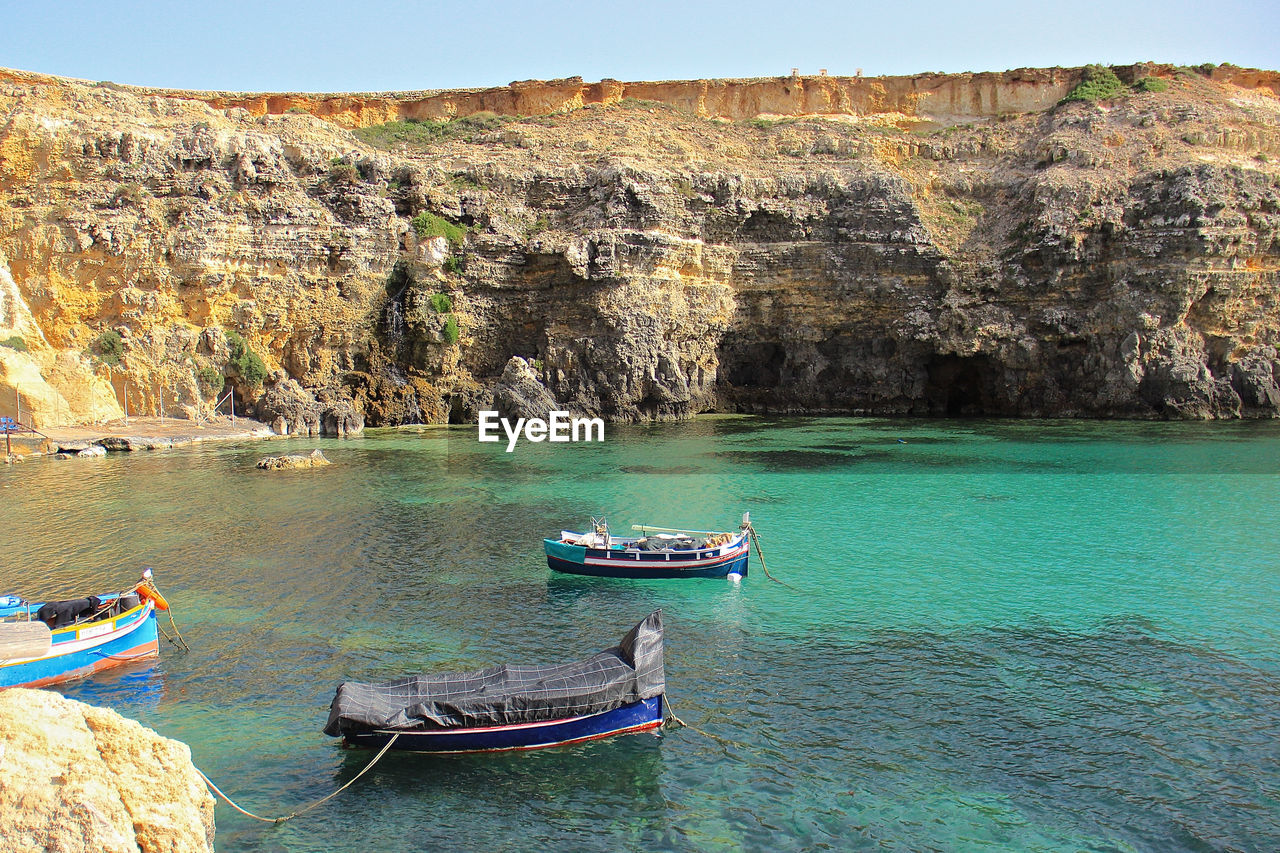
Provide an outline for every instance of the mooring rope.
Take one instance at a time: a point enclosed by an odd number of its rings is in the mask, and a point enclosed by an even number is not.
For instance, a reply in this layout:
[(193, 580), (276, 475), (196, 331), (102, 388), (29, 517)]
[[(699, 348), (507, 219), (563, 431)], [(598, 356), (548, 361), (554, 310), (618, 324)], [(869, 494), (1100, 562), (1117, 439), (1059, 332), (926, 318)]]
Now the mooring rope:
[(747, 530), (755, 547), (761, 563), (761, 566), (766, 576), (773, 581), (794, 590), (799, 591), (797, 588), (772, 576), (767, 567), (763, 553), (759, 543), (759, 538), (754, 526), (748, 523)]
[(668, 714), (666, 723), (673, 722), (683, 728), (686, 728), (699, 734), (726, 747), (735, 747), (741, 749), (746, 749), (745, 745), (713, 734), (687, 723), (675, 714), (670, 702), (669, 698), (664, 695), (664, 701)]
[[(169, 620), (176, 636), (176, 641), (161, 629), (161, 632), (170, 643), (181, 648), (186, 652), (191, 650), (182, 637), (174, 619), (172, 605), (168, 611)], [(156, 626), (160, 627), (158, 621)]]
[(158, 619), (156, 623), (158, 630), (170, 644), (189, 652), (190, 648), (182, 637), (174, 618), (172, 606), (168, 604), (151, 577), (145, 577), (129, 591), (136, 592), (145, 586), (149, 588), (164, 601), (167, 615), (174, 632), (173, 638), (164, 630)]
[(357, 781), (380, 760), (397, 740), (400, 733), (395, 733), (372, 760), (354, 777), (335, 791), (315, 801), (303, 808), (286, 816), (274, 818), (263, 817), (248, 811), (237, 804), (212, 782), (203, 772), (196, 768), (196, 772), (212, 791), (220, 797), (235, 810), (249, 817), (266, 823), (279, 824), (291, 820), (308, 812), (336, 796)]

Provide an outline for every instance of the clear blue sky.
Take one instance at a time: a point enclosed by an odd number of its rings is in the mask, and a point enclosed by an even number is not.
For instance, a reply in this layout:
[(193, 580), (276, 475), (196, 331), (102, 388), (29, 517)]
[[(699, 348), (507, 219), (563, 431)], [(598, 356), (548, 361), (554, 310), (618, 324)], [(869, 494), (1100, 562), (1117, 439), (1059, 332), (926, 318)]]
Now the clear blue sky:
[(511, 81), (579, 75), (587, 79), (646, 80), (783, 75), (798, 66), (803, 73), (853, 74), (860, 67), (868, 75), (997, 70), (1028, 66), (1070, 66), (1096, 62), (1119, 64), (1145, 60), (1190, 64), (1225, 62), (1272, 69), (1280, 67), (1280, 2), (1077, 0), (1055, 3), (1033, 0), (982, 2), (838, 2), (635, 0), (627, 3), (554, 0), (456, 0), (446, 3), (364, 0), (153, 2), (0, 0), (0, 66), (117, 83), (242, 91), (370, 91), (503, 85)]

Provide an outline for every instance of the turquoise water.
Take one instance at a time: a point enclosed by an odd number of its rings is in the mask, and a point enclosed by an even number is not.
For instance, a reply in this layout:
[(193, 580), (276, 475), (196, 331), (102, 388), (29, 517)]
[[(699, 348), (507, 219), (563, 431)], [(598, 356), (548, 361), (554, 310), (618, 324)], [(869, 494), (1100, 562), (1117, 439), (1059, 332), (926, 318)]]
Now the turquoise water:
[[(26, 463), (1, 471), (3, 592), (57, 596), (125, 587), (152, 565), (192, 651), (163, 648), (161, 662), (63, 688), (66, 695), (113, 707), (191, 745), (196, 763), (244, 807), (274, 817), (329, 793), (365, 766), (369, 753), (343, 750), (319, 732), (337, 682), (509, 662), (561, 663), (610, 645), (654, 607), (666, 611), (668, 695), (689, 729), (522, 755), (439, 758), (394, 754), (336, 799), (299, 820), (272, 828), (217, 806), (219, 850), (575, 849), (1280, 850), (1280, 426), (1267, 423), (1183, 424), (722, 418), (609, 430), (605, 444), (481, 446), (472, 427)], [(604, 512), (618, 529), (636, 522), (711, 529), (732, 527), (750, 509), (772, 573), (795, 589), (767, 580), (755, 556), (747, 580), (626, 581), (550, 575), (539, 539)], [(260, 456), (316, 446), (336, 464), (316, 471), (266, 473), (253, 468)]]

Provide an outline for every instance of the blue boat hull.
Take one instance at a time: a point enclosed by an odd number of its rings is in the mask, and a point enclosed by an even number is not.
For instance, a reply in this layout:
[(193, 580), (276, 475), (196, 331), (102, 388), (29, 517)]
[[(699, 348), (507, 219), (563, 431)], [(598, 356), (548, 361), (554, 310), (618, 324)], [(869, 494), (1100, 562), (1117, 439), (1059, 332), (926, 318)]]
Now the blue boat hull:
[[(658, 696), (596, 714), (549, 721), (498, 726), (458, 729), (401, 731), (392, 748), (398, 750), (443, 754), (537, 749), (567, 745), (618, 735), (657, 729), (664, 719), (663, 696)], [(378, 730), (365, 733), (347, 733), (344, 741), (353, 746), (381, 748), (398, 732)]]
[(639, 579), (646, 578), (698, 578), (725, 577), (732, 573), (746, 577), (748, 572), (749, 546), (745, 532), (737, 534), (726, 544), (709, 547), (686, 549), (643, 550), (632, 546), (634, 540), (610, 540), (610, 546), (574, 544), (574, 540), (581, 535), (563, 530), (561, 540), (544, 539), (544, 549), (549, 567), (556, 572), (598, 577)]
[(588, 576), (615, 578), (664, 578), (725, 577), (733, 572), (745, 577), (748, 572), (748, 555), (744, 553), (740, 557), (712, 566), (655, 565), (627, 564), (620, 560), (611, 565), (578, 563), (547, 554), (548, 565), (553, 571)]
[(112, 618), (56, 629), (52, 633), (52, 646), (47, 654), (38, 658), (0, 661), (0, 687), (41, 687), (89, 676), (96, 672), (158, 655), (158, 634), (153, 603), (148, 602)]

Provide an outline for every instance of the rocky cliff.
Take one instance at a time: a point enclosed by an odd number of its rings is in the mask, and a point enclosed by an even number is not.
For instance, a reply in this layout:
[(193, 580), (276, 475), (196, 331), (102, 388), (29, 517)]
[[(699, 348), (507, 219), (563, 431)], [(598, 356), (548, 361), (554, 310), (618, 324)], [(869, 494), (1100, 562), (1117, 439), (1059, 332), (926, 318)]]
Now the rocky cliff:
[(1280, 409), (1280, 275), (1280, 75), (1225, 66), (1187, 69), (1150, 65), (1114, 69), (1127, 86), (1098, 101), (1057, 103), (1081, 81), (1081, 69), (1022, 70), (1000, 74), (637, 83), (530, 82), (494, 90), (349, 96), (239, 95), (144, 90), (6, 72), (0, 78), (0, 408), (46, 424), (109, 417), (126, 400), (131, 412), (200, 414), (227, 391), (282, 429), (350, 431), (368, 423), (463, 420), (511, 395), (503, 377), (533, 374), (557, 405), (617, 420), (681, 417), (706, 410), (944, 415), (1159, 417), (1274, 417)]
[(47, 691), (10, 689), (0, 691), (0, 849), (7, 851), (61, 851), (65, 853), (194, 853), (213, 850), (214, 801), (192, 764), (189, 749), (107, 709), (93, 707)]

